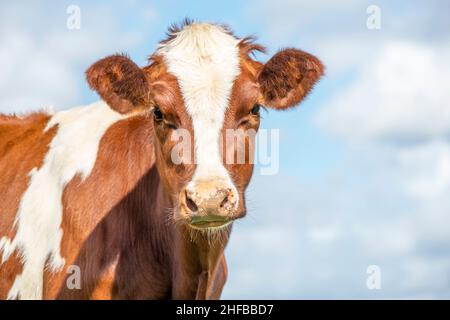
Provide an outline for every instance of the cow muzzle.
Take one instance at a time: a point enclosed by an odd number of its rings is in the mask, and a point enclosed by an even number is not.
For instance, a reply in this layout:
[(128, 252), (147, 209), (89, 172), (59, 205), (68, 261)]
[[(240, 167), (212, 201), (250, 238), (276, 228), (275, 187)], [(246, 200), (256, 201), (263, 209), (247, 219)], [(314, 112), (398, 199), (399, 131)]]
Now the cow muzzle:
[(236, 217), (235, 215), (239, 199), (238, 194), (235, 187), (226, 182), (214, 180), (205, 180), (201, 181), (190, 182), (180, 194), (180, 207), (190, 226), (197, 229), (214, 228), (223, 227), (231, 223)]

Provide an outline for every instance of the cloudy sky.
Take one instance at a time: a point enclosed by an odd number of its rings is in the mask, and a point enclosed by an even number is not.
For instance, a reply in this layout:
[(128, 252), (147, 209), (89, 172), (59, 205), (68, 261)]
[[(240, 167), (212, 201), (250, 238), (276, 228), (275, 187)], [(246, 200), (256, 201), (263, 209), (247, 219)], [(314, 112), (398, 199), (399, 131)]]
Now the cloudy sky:
[[(0, 112), (23, 111), (51, 106), (58, 110), (94, 101), (97, 97), (84, 82), (84, 70), (93, 62), (106, 55), (117, 52), (126, 52), (139, 64), (143, 65), (170, 23), (179, 21), (186, 16), (200, 20), (226, 22), (241, 36), (255, 34), (269, 49), (269, 55), (257, 55), (264, 61), (280, 48), (290, 46), (297, 47), (317, 55), (327, 67), (327, 75), (297, 110), (264, 114), (263, 128), (280, 130), (280, 169), (276, 175), (261, 175), (258, 167), (248, 192), (249, 216), (236, 224), (227, 251), (230, 275), (223, 298), (450, 298), (450, 41), (449, 1), (379, 1), (329, 0), (307, 1), (285, 0), (223, 1), (219, 4), (208, 1), (99, 1), (94, 4), (88, 1), (38, 1), (23, 3), (0, 0)], [(67, 29), (68, 8), (71, 4), (79, 6), (81, 14), (80, 29)], [(380, 29), (367, 28), (368, 8), (375, 4), (381, 13)], [(380, 275), (380, 289), (368, 290), (367, 283), (369, 266), (375, 266)]]

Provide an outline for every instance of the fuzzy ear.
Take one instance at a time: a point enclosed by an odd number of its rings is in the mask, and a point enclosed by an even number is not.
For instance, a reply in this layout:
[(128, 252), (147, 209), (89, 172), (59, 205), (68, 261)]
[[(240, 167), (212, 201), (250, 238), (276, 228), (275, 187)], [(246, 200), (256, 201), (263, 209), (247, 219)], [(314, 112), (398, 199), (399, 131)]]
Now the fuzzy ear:
[(318, 58), (300, 50), (290, 48), (282, 50), (277, 53), (264, 65), (258, 77), (259, 82), (263, 99), (263, 104), (268, 107), (279, 109), (285, 109), (296, 105), (308, 94), (315, 84), (324, 73), (324, 67)]
[(149, 101), (149, 86), (144, 73), (134, 62), (124, 55), (113, 55), (102, 59), (93, 64), (86, 72), (86, 78), (90, 87), (97, 92), (106, 103), (113, 109), (120, 113), (127, 113), (131, 111), (136, 107), (146, 105)]

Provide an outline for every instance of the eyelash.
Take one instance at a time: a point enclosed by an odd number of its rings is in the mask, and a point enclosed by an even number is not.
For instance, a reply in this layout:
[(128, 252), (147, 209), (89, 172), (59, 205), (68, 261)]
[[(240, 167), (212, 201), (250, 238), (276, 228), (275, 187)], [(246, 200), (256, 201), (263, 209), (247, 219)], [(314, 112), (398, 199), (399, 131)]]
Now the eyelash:
[[(254, 116), (258, 116), (258, 118), (261, 118), (260, 111), (260, 110), (262, 106), (258, 104), (255, 104), (251, 110), (250, 109), (249, 115)], [(246, 117), (239, 123), (239, 126), (242, 126), (248, 123), (250, 118)]]
[[(155, 106), (153, 110), (153, 115), (154, 119), (156, 122), (160, 122), (164, 120), (164, 115), (161, 111), (159, 107), (160, 106)], [(251, 108), (250, 114), (255, 116), (259, 116), (260, 114), (261, 105), (257, 104), (255, 104), (252, 109)], [(177, 127), (170, 123), (168, 123), (168, 126), (173, 129), (177, 129), (175, 128)], [(249, 120), (245, 120), (241, 122), (240, 125), (243, 125), (247, 123), (248, 121)]]
[(165, 120), (164, 114), (163, 114), (158, 106), (155, 106), (153, 110), (153, 113), (154, 121), (159, 123), (163, 122), (164, 121), (164, 124), (169, 128), (174, 130), (178, 129), (177, 128), (173, 123), (166, 121), (163, 120)]
[(153, 116), (155, 121), (160, 122), (164, 119), (164, 115), (163, 114), (158, 106), (155, 106), (153, 110)]
[(259, 115), (260, 111), (261, 105), (257, 104), (255, 104), (251, 110), (250, 113), (253, 115)]

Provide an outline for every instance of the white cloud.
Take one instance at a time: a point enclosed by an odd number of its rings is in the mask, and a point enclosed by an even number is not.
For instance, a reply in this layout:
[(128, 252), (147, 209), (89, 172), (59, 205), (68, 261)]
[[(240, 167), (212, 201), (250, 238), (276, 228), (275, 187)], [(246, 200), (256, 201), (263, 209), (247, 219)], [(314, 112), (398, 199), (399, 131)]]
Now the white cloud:
[[(250, 10), (258, 29), (254, 29), (264, 42), (277, 46), (298, 46), (319, 56), (327, 66), (327, 76), (322, 82), (332, 83), (337, 94), (323, 104), (319, 118), (320, 128), (345, 141), (351, 150), (341, 150), (346, 159), (337, 159), (331, 174), (334, 178), (326, 176), (313, 183), (301, 181), (283, 166), (279, 176), (254, 177), (249, 192), (250, 215), (235, 226), (227, 252), (230, 272), (224, 298), (305, 298), (450, 297), (450, 249), (449, 156), (449, 69), (447, 60), (450, 50), (443, 44), (449, 37), (445, 7), (429, 1), (418, 10), (410, 6), (399, 11), (382, 1), (382, 29), (373, 33), (365, 28), (367, 3), (350, 0), (344, 4), (325, 0), (317, 2), (285, 1), (253, 3)], [(0, 112), (27, 110), (51, 104), (57, 107), (77, 104), (86, 92), (83, 82), (83, 72), (88, 65), (103, 55), (125, 51), (142, 41), (143, 28), (130, 32), (112, 10), (120, 11), (122, 20), (125, 9), (116, 5), (100, 8), (81, 3), (82, 23), (80, 32), (65, 29), (65, 7), (57, 7), (53, 4), (14, 4), (3, 5), (0, 14), (0, 65)], [(383, 288), (380, 292), (370, 291), (365, 287), (367, 265), (376, 264), (381, 267)], [(156, 14), (146, 5), (144, 10), (134, 2), (133, 24), (143, 26), (141, 22), (153, 20)], [(354, 73), (355, 78), (346, 79), (345, 87), (335, 75)], [(292, 151), (293, 158), (300, 155)]]
[(450, 50), (443, 48), (434, 48), (417, 44), (396, 42), (384, 44), (376, 58), (367, 61), (351, 84), (346, 88), (339, 91), (321, 111), (318, 117), (319, 126), (324, 130), (335, 136), (339, 136), (350, 142), (365, 142), (369, 140), (378, 140), (395, 143), (413, 143), (436, 138), (445, 138), (450, 136), (450, 91), (447, 86), (450, 81), (450, 66), (446, 63)]
[(308, 231), (307, 235), (311, 241), (321, 245), (326, 245), (331, 244), (337, 240), (340, 235), (341, 228), (337, 226), (325, 224), (326, 225), (312, 225), (308, 227)]
[(19, 31), (11, 31), (4, 36), (0, 48), (0, 65), (4, 66), (2, 72), (2, 76), (0, 82), (0, 112), (21, 112), (33, 109), (46, 107), (53, 104), (64, 104), (76, 100), (78, 94), (80, 89), (77, 80), (69, 66), (69, 61), (62, 59), (54, 59), (54, 53), (36, 44), (30, 35)]
[[(393, 180), (383, 167), (379, 167), (369, 174), (361, 168), (354, 168), (352, 174), (363, 176), (362, 182), (350, 187), (346, 181), (348, 170), (339, 166), (341, 178), (327, 186), (306, 184), (283, 175), (283, 168), (280, 176), (254, 176), (249, 197), (261, 206), (235, 226), (227, 252), (229, 264), (229, 278), (223, 298), (414, 298), (444, 298), (450, 296), (450, 287), (447, 280), (450, 276), (450, 251), (447, 247), (450, 240), (448, 231), (450, 227), (450, 203), (445, 194), (434, 196), (431, 202), (426, 198), (403, 195), (396, 188), (396, 183), (403, 187), (403, 178)], [(366, 268), (373, 264), (380, 266), (382, 274), (382, 290), (376, 292), (368, 290), (365, 285), (367, 277)], [(379, 178), (384, 184), (373, 188)], [(391, 199), (382, 192), (390, 194)]]
[(404, 186), (408, 192), (414, 196), (426, 199), (432, 199), (437, 196), (450, 193), (450, 144), (440, 141), (434, 141), (429, 143), (417, 146), (413, 148), (402, 148), (397, 151), (397, 155), (400, 166), (408, 173), (403, 180)]
[[(448, 298), (450, 294), (450, 250), (448, 250), (450, 222), (450, 204), (448, 197), (450, 190), (450, 92), (447, 88), (450, 81), (450, 69), (446, 62), (450, 49), (447, 44), (416, 41), (411, 38), (386, 37), (373, 43), (356, 33), (357, 41), (348, 40), (339, 29), (335, 34), (318, 37), (319, 56), (333, 69), (323, 81), (335, 81), (334, 95), (324, 101), (316, 117), (318, 128), (345, 143), (344, 155), (332, 173), (333, 180), (326, 176), (324, 181), (317, 181), (317, 185), (279, 177), (266, 184), (257, 179), (258, 188), (252, 192), (259, 202), (264, 204), (258, 214), (258, 222), (270, 224), (277, 230), (284, 230), (285, 238), (290, 242), (288, 255), (278, 248), (284, 244), (278, 239), (275, 246), (266, 245), (271, 241), (264, 240), (266, 250), (259, 251), (268, 265), (259, 268), (261, 259), (250, 259), (244, 252), (258, 246), (257, 237), (240, 239), (241, 248), (231, 241), (230, 248), (234, 259), (230, 269), (230, 282), (233, 288), (241, 286), (240, 291), (226, 291), (224, 296), (249, 297), (255, 294), (264, 299), (268, 294), (249, 288), (274, 286), (273, 297), (282, 298)], [(367, 265), (380, 265), (382, 273), (382, 291), (368, 291), (365, 286)], [(237, 232), (246, 234), (261, 227), (255, 224)], [(337, 84), (336, 76), (343, 71), (348, 78)], [(285, 284), (286, 274), (290, 284), (284, 291), (276, 286)], [(260, 278), (270, 278), (267, 284), (257, 284)], [(246, 277), (252, 269), (254, 273), (250, 283)], [(272, 234), (266, 229), (259, 237)]]
[[(55, 105), (56, 109), (71, 107), (82, 102), (85, 87), (84, 80), (84, 72), (90, 64), (103, 56), (117, 52), (126, 52), (140, 41), (142, 33), (136, 32), (131, 33), (120, 24), (120, 20), (115, 18), (115, 14), (112, 10), (81, 3), (81, 28), (77, 30), (69, 30), (66, 26), (67, 13), (65, 5), (55, 5), (51, 3), (11, 3), (2, 5), (0, 13), (0, 63), (2, 67), (0, 81), (0, 112), (23, 112)], [(148, 6), (144, 15), (150, 17)]]
[(338, 91), (320, 110), (316, 119), (319, 128), (331, 135), (353, 145), (366, 146), (373, 158), (382, 158), (391, 159), (391, 163), (385, 163), (397, 172), (397, 181), (410, 196), (430, 199), (450, 190), (450, 91), (447, 86), (450, 81), (450, 66), (445, 62), (450, 52), (450, 47), (442, 45), (428, 46), (422, 44), (397, 41), (383, 44), (377, 54), (362, 65), (352, 82), (346, 87)]
[(366, 24), (366, 9), (368, 4), (357, 0), (335, 1), (324, 0), (316, 1), (304, 1), (290, 0), (279, 2), (263, 0), (255, 4), (249, 4), (247, 9), (249, 18), (258, 23), (259, 27), (258, 35), (263, 39), (263, 43), (274, 47), (269, 47), (273, 51), (283, 47), (297, 47), (315, 54), (325, 63), (328, 75), (341, 72), (350, 66), (355, 65), (364, 57), (363, 51), (369, 55), (370, 49), (374, 44), (367, 33)]

